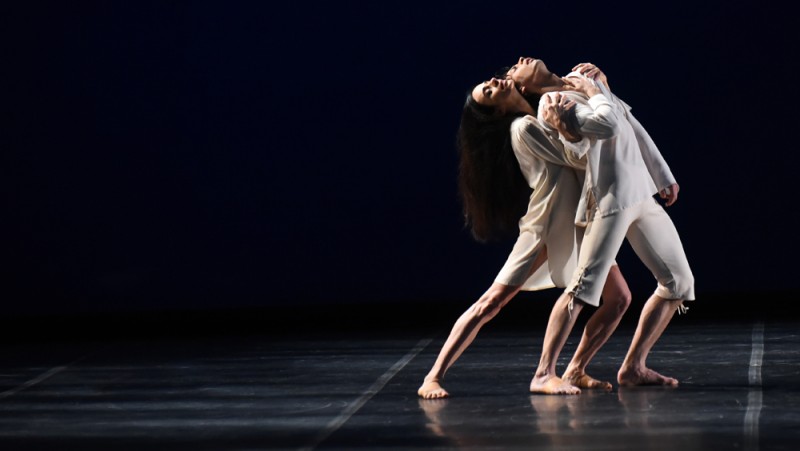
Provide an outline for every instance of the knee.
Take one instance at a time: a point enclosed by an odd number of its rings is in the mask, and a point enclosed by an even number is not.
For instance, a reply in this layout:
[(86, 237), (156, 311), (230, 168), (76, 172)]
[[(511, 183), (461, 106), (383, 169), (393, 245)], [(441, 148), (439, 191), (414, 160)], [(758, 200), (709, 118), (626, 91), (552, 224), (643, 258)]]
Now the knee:
[(604, 293), (603, 300), (604, 304), (612, 308), (621, 314), (625, 312), (629, 307), (632, 301), (632, 295), (630, 291), (627, 287), (623, 287), (623, 289), (618, 290), (614, 290), (610, 293)]
[(629, 290), (625, 290), (614, 294), (611, 301), (616, 310), (621, 314), (627, 311), (632, 301), (632, 295)]
[(502, 293), (496, 292), (489, 292), (484, 295), (476, 302), (471, 306), (470, 311), (473, 316), (480, 319), (491, 319), (500, 311), (505, 304), (505, 298)]
[(611, 312), (620, 318), (628, 309), (631, 303), (632, 297), (629, 292), (625, 293), (620, 293), (613, 296), (605, 297), (603, 299), (603, 304), (604, 310)]

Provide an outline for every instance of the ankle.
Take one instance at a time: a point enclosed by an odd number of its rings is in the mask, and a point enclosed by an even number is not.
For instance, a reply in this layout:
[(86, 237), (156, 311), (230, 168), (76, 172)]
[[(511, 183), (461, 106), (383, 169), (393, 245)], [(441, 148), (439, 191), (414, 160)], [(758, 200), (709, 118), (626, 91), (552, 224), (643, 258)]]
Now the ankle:
[(555, 372), (546, 368), (544, 369), (539, 369), (535, 372), (534, 377), (536, 379), (544, 379), (556, 376)]
[(565, 376), (568, 375), (578, 375), (583, 374), (586, 372), (584, 370), (578, 367), (570, 366), (568, 366), (563, 373)]

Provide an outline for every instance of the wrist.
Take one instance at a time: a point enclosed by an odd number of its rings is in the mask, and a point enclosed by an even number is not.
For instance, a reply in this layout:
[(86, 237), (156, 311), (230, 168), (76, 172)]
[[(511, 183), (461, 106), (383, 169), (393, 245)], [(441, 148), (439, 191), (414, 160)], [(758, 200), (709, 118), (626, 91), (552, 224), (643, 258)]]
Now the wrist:
[(569, 132), (569, 131), (565, 129), (561, 129), (560, 132), (563, 137), (568, 141), (572, 143), (580, 142), (581, 138), (582, 137), (573, 134)]
[(602, 92), (598, 87), (594, 86), (592, 87), (587, 89), (586, 92), (587, 97), (591, 98), (592, 97), (596, 95), (601, 94)]

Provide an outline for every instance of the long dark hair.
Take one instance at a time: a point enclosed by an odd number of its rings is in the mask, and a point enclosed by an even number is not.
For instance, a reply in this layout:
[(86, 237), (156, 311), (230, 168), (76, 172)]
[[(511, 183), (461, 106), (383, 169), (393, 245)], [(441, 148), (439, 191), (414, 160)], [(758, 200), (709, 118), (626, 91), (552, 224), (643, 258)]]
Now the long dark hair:
[(459, 164), (458, 183), (465, 223), (477, 241), (484, 242), (501, 238), (518, 233), (518, 222), (527, 209), (531, 189), (524, 178), (512, 148), (510, 128), (512, 122), (525, 113), (505, 115), (500, 114), (493, 108), (477, 103), (470, 92), (466, 97), (457, 136), (457, 144), (460, 160)]

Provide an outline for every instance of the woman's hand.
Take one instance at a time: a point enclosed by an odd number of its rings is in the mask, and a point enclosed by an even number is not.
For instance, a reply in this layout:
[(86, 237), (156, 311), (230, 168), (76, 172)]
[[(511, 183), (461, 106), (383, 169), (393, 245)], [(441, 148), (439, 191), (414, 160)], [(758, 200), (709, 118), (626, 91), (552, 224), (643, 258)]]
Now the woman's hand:
[(545, 95), (542, 113), (542, 119), (549, 125), (560, 132), (568, 141), (575, 142), (581, 139), (580, 135), (570, 129), (568, 125), (570, 123), (567, 119), (567, 115), (573, 110), (576, 104), (575, 101), (571, 100), (567, 97), (558, 92), (553, 95)]
[(582, 74), (588, 78), (595, 80), (602, 83), (610, 90), (607, 79), (606, 75), (595, 65), (591, 63), (581, 63), (577, 65), (571, 70), (578, 72)]

